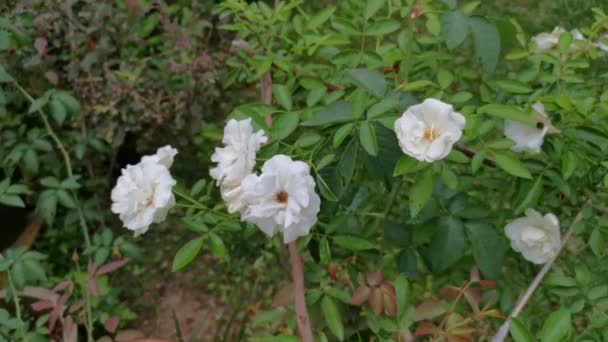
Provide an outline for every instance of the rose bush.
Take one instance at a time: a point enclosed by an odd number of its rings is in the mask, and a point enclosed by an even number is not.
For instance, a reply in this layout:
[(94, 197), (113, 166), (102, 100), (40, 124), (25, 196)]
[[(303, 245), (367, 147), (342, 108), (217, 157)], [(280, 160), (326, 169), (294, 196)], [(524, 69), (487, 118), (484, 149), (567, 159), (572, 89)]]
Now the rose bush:
[[(203, 224), (231, 220), (247, 231), (251, 223), (270, 237), (282, 230), (284, 243), (290, 243), (295, 316), (279, 308), (259, 315), (271, 315), (305, 340), (350, 339), (375, 336), (383, 340), (411, 340), (414, 336), (468, 340), (503, 339), (510, 332), (516, 340), (525, 340), (537, 330), (542, 340), (550, 341), (577, 335), (599, 340), (606, 334), (594, 328), (605, 325), (602, 303), (587, 301), (589, 296), (608, 299), (599, 284), (606, 280), (597, 263), (605, 254), (607, 164), (603, 161), (608, 147), (607, 94), (602, 82), (586, 81), (602, 70), (604, 54), (598, 43), (608, 27), (608, 18), (597, 8), (593, 25), (566, 30), (561, 28), (529, 38), (515, 19), (490, 18), (475, 14), (480, 3), (401, 1), (348, 1), (323, 8), (297, 1), (281, 1), (273, 8), (265, 4), (231, 0), (219, 4), (216, 12), (230, 20), (223, 28), (239, 33), (232, 44), (237, 53), (227, 61), (232, 68), (225, 86), (241, 81), (259, 85), (259, 98), (237, 106), (229, 116), (221, 147), (210, 159), (219, 165), (211, 170), (224, 201), (216, 202), (208, 195), (201, 196), (197, 186), (183, 196), (186, 220)], [(173, 265), (186, 265), (203, 246), (187, 244), (177, 254)], [(219, 227), (202, 233), (212, 252), (217, 241), (206, 237), (211, 232), (222, 233)], [(569, 321), (572, 314), (585, 322), (582, 326)], [(532, 318), (541, 311), (549, 315), (548, 320)], [(535, 278), (546, 281), (539, 290)], [(469, 308), (459, 305), (464, 296)], [(547, 313), (547, 305), (560, 309)], [(298, 258), (304, 257), (304, 272)]]

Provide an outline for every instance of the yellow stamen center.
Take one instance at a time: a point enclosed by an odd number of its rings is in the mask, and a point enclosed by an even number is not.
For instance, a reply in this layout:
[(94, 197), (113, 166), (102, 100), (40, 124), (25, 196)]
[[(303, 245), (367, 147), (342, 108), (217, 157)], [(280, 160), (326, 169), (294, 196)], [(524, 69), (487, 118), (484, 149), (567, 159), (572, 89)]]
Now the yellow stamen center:
[(277, 202), (282, 204), (287, 203), (288, 198), (288, 194), (282, 190), (275, 195), (275, 199)]
[(426, 140), (430, 142), (434, 141), (439, 135), (437, 131), (435, 130), (433, 126), (429, 127), (431, 128), (426, 128), (424, 132), (424, 137), (423, 135), (424, 140)]

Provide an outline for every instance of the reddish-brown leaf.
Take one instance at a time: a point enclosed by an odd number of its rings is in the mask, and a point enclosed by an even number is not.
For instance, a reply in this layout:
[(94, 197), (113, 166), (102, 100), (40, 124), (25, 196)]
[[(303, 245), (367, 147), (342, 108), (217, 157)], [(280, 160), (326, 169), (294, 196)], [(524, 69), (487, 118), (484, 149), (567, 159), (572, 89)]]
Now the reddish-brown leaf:
[(482, 298), (483, 292), (482, 294), (482, 289), (478, 288), (469, 288), (465, 291), (464, 296), (465, 298), (474, 312), (477, 313), (479, 312), (479, 305)]
[(351, 300), (353, 305), (360, 306), (366, 301), (368, 300), (370, 293), (371, 292), (369, 287), (365, 286), (359, 286), (354, 292)]
[(369, 304), (371, 309), (374, 314), (379, 315), (383, 312), (383, 292), (381, 289), (377, 288), (373, 288), (372, 287), (371, 292), (369, 299)]
[(63, 342), (78, 342), (78, 331), (77, 326), (69, 315), (63, 322), (63, 328), (62, 326), (63, 336)]
[(452, 286), (443, 286), (439, 291), (440, 296), (446, 300), (449, 301), (455, 300), (460, 294), (461, 290), (460, 288)]
[(487, 280), (481, 280), (480, 283), (481, 286), (487, 289), (492, 289), (496, 288), (496, 283), (495, 281)]
[(366, 278), (367, 280), (368, 285), (372, 286), (379, 286), (383, 279), (382, 273), (378, 271), (374, 271), (376, 272), (372, 272), (368, 273)]
[(120, 318), (117, 316), (113, 316), (109, 318), (104, 322), (104, 327), (108, 333), (113, 334), (115, 333), (120, 321)]
[(31, 304), (31, 309), (37, 312), (39, 312), (45, 310), (50, 309), (54, 307), (54, 303), (52, 301), (48, 300), (41, 300), (43, 301), (38, 301)]
[(69, 313), (71, 314), (77, 311), (83, 307), (85, 303), (85, 302), (83, 299), (75, 301), (69, 308)]
[(389, 316), (392, 317), (396, 317), (397, 313), (397, 307), (396, 298), (393, 294), (389, 293), (391, 292), (383, 291), (383, 299), (384, 313)]
[(96, 342), (114, 342), (114, 341), (111, 337), (106, 335), (107, 336), (104, 336), (96, 340)]
[(55, 307), (54, 310), (52, 310), (49, 316), (48, 323), (49, 331), (51, 334), (54, 330), (57, 322), (60, 316), (60, 312), (58, 307)]
[(418, 326), (414, 334), (414, 335), (418, 337), (422, 336), (431, 335), (435, 334), (439, 330), (437, 326), (433, 323), (428, 321), (422, 321)]
[(71, 281), (63, 281), (56, 285), (53, 289), (53, 291), (58, 292), (63, 290), (69, 287), (71, 288), (73, 284), (73, 282)]
[(443, 304), (439, 301), (435, 299), (429, 299), (422, 303), (416, 308), (414, 316), (413, 321), (431, 320), (443, 314), (447, 311)]
[(42, 37), (39, 37), (35, 39), (34, 46), (36, 50), (40, 56), (45, 57), (47, 54), (47, 47), (48, 43), (46, 39)]
[(470, 280), (471, 282), (475, 282), (480, 281), (480, 272), (478, 267), (477, 266), (473, 266), (471, 269), (470, 274)]
[(129, 261), (128, 259), (122, 259), (120, 260), (114, 261), (100, 267), (95, 274), (99, 276), (112, 272), (126, 265)]
[(88, 286), (87, 286), (89, 290), (94, 296), (98, 298), (99, 296), (99, 289), (98, 284), (95, 278), (92, 278), (88, 280)]

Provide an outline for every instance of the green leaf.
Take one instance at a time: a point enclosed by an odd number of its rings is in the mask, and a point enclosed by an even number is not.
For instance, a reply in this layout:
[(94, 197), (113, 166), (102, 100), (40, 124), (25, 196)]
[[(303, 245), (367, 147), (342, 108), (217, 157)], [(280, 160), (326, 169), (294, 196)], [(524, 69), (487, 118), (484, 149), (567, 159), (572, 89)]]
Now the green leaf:
[(350, 78), (355, 84), (361, 88), (365, 89), (373, 95), (379, 97), (383, 96), (386, 92), (388, 85), (388, 83), (383, 75), (378, 72), (374, 70), (368, 69), (348, 69), (346, 72), (346, 76)]
[(533, 336), (530, 332), (528, 328), (523, 321), (515, 317), (511, 317), (509, 320), (509, 331), (515, 342), (534, 342), (535, 340)]
[(310, 119), (301, 123), (302, 126), (319, 126), (323, 125), (347, 122), (354, 120), (351, 103), (346, 101), (341, 100), (333, 103), (323, 108), (312, 116)]
[(462, 43), (465, 39), (469, 32), (469, 28), (468, 17), (460, 10), (449, 12), (445, 12), (441, 17), (441, 34), (448, 48), (452, 49), (456, 47)]
[(355, 124), (351, 123), (347, 123), (337, 129), (334, 135), (332, 144), (334, 148), (340, 146), (353, 129)]
[(469, 20), (470, 28), (473, 34), (475, 54), (477, 58), (480, 62), (483, 68), (486, 73), (493, 73), (497, 65), (500, 54), (500, 36), (495, 24), (484, 17), (478, 16), (472, 16)]
[(566, 180), (571, 177), (575, 170), (576, 170), (577, 164), (577, 158), (574, 152), (570, 151), (567, 151), (563, 156), (561, 162), (561, 170), (563, 178)]
[(68, 92), (64, 91), (58, 91), (53, 94), (53, 99), (55, 99), (61, 102), (70, 114), (74, 115), (78, 115), (80, 112), (80, 104), (77, 99)]
[(409, 206), (410, 210), (410, 214), (412, 218), (416, 216), (431, 197), (433, 190), (434, 185), (433, 176), (433, 172), (430, 168), (416, 176), (414, 183), (410, 190), (409, 197), (410, 204)]
[(515, 205), (514, 210), (515, 215), (519, 215), (529, 208), (534, 208), (538, 202), (542, 194), (543, 190), (543, 179), (542, 175), (538, 176), (534, 182), (531, 181), (523, 183), (520, 190), (522, 195), (517, 197)]
[(57, 123), (57, 124), (62, 125), (65, 120), (67, 116), (67, 111), (65, 107), (60, 101), (56, 99), (52, 99), (49, 104), (49, 106), (50, 112), (53, 118)]
[(223, 241), (217, 234), (213, 232), (209, 232), (208, 235), (209, 238), (208, 243), (210, 249), (213, 254), (218, 258), (222, 260), (226, 260), (228, 256), (226, 247)]
[(329, 328), (333, 335), (341, 341), (344, 339), (344, 328), (340, 311), (337, 305), (333, 299), (328, 296), (324, 296), (321, 302), (321, 309), (325, 322)]
[(395, 280), (394, 284), (397, 300), (397, 321), (402, 322), (406, 319), (410, 306), (410, 288), (409, 283), (407, 279), (403, 274), (399, 274)]
[(9, 48), (10, 46), (10, 36), (8, 32), (4, 30), (0, 30), (0, 51), (3, 51)]
[(296, 147), (300, 148), (304, 148), (309, 147), (316, 144), (317, 143), (321, 140), (321, 136), (319, 134), (313, 133), (304, 133), (298, 138), (294, 144)]
[(67, 191), (62, 189), (58, 189), (56, 192), (57, 197), (60, 204), (65, 207), (71, 209), (76, 208), (76, 203), (73, 199), (73, 198)]
[(24, 203), (20, 197), (16, 195), (0, 194), (0, 203), (8, 206), (25, 208), (25, 204)]
[(571, 328), (571, 314), (569, 310), (563, 308), (550, 314), (548, 318), (546, 319), (541, 332), (540, 337), (541, 342), (551, 342), (560, 341), (568, 336), (570, 332)]
[(373, 119), (382, 115), (399, 107), (399, 102), (392, 98), (386, 98), (375, 104), (368, 110), (367, 115), (367, 119)]
[(573, 37), (571, 33), (569, 32), (564, 32), (560, 34), (558, 42), (558, 47), (560, 51), (562, 54), (567, 52), (573, 41)]
[(429, 163), (421, 162), (411, 157), (407, 156), (402, 156), (398, 161), (395, 166), (393, 174), (395, 177), (403, 175), (417, 172), (429, 166)]
[(306, 25), (306, 28), (310, 30), (317, 28), (327, 21), (332, 15), (334, 12), (336, 8), (334, 7), (329, 7), (312, 16), (308, 21)]
[(340, 246), (353, 251), (360, 251), (365, 250), (374, 249), (374, 244), (366, 239), (351, 235), (338, 235), (333, 238), (334, 243)]
[(370, 18), (373, 17), (376, 12), (381, 8), (382, 8), (385, 2), (384, 0), (367, 0), (364, 12), (364, 17), (366, 21)]
[(174, 258), (172, 268), (172, 272), (178, 271), (186, 266), (193, 261), (193, 260), (198, 254), (203, 245), (204, 241), (203, 237), (199, 237), (190, 241), (183, 246), (177, 253)]
[(39, 197), (37, 202), (37, 206), (36, 210), (38, 214), (42, 216), (46, 223), (50, 226), (52, 226), (55, 218), (57, 203), (57, 198), (54, 190), (43, 191)]
[(299, 117), (298, 113), (290, 112), (282, 115), (272, 123), (271, 130), (271, 135), (274, 140), (281, 140), (288, 137), (297, 127), (299, 122)]
[(326, 237), (323, 237), (319, 242), (319, 255), (321, 264), (327, 264), (331, 262), (331, 249), (329, 245), (329, 243)]
[(424, 251), (425, 259), (429, 262), (433, 272), (440, 273), (446, 270), (451, 266), (457, 263), (463, 255), (465, 250), (465, 235), (462, 222), (454, 217), (449, 216), (442, 217), (438, 220), (429, 245)]
[(428, 80), (419, 80), (417, 81), (411, 82), (406, 85), (402, 87), (403, 91), (414, 91), (419, 90), (425, 88), (429, 86), (435, 86), (435, 83), (432, 82)]
[(194, 197), (198, 196), (203, 190), (207, 184), (207, 181), (203, 178), (199, 180), (193, 185), (191, 190), (190, 193), (191, 196)]
[(534, 90), (533, 89), (524, 83), (517, 80), (499, 80), (501, 81), (497, 81), (497, 85), (504, 90), (510, 92), (510, 93), (521, 94), (525, 94), (530, 93)]
[(38, 156), (34, 150), (32, 149), (27, 149), (24, 154), (23, 157), (23, 161), (26, 169), (33, 174), (38, 174), (39, 168), (39, 160)]
[(5, 83), (13, 81), (13, 79), (6, 71), (2, 65), (0, 65), (0, 83)]
[(503, 259), (506, 251), (506, 247), (502, 242), (499, 236), (493, 227), (487, 224), (479, 222), (469, 222), (465, 224), (468, 237), (471, 242), (473, 254), (476, 262), (486, 279), (499, 280), (501, 271)]
[(489, 104), (479, 108), (478, 111), (481, 114), (487, 114), (507, 120), (517, 121), (525, 124), (532, 125), (536, 124), (531, 115), (531, 113), (527, 113), (523, 110), (516, 106), (499, 104)]
[(392, 19), (383, 19), (370, 23), (365, 33), (372, 36), (379, 36), (389, 34), (396, 31), (401, 27), (401, 23), (399, 21)]
[(306, 99), (306, 103), (308, 107), (312, 107), (318, 103), (327, 93), (327, 88), (325, 87), (318, 87), (320, 88), (315, 88), (311, 90)]
[(456, 191), (458, 187), (458, 177), (454, 171), (452, 171), (448, 164), (443, 164), (442, 168), (441, 169), (440, 177), (443, 183), (444, 184), (450, 189)]
[(395, 221), (389, 220), (385, 220), (384, 227), (384, 234), (383, 239), (385, 243), (391, 244), (398, 247), (405, 248), (409, 246), (410, 242), (410, 232), (406, 228), (406, 226)]
[(437, 76), (437, 80), (439, 85), (442, 89), (445, 89), (449, 87), (452, 83), (454, 79), (454, 74), (449, 71), (443, 69), (438, 72)]
[(49, 100), (49, 96), (48, 93), (41, 97), (34, 100), (31, 104), (28, 110), (28, 113), (33, 113), (40, 110), (47, 104)]
[(320, 193), (322, 197), (329, 201), (334, 202), (336, 202), (338, 199), (325, 180), (321, 175), (317, 173), (316, 183), (319, 188)]
[(282, 107), (286, 109), (287, 111), (291, 111), (292, 107), (292, 99), (291, 92), (285, 85), (279, 84), (273, 84), (272, 87), (274, 96)]
[(399, 272), (403, 274), (408, 277), (412, 277), (416, 275), (417, 271), (418, 263), (418, 259), (416, 253), (410, 248), (405, 248), (401, 250), (398, 256), (398, 264)]
[(533, 178), (528, 169), (513, 153), (505, 151), (494, 151), (490, 153), (495, 160), (497, 165), (508, 173), (515, 176), (524, 178), (529, 179)]
[(370, 122), (366, 121), (362, 121), (359, 126), (359, 134), (360, 142), (366, 152), (375, 157), (378, 153), (378, 144), (375, 132), (373, 127)]
[(600, 229), (596, 228), (592, 230), (588, 243), (592, 251), (597, 257), (601, 257), (605, 248), (605, 240), (602, 233)]

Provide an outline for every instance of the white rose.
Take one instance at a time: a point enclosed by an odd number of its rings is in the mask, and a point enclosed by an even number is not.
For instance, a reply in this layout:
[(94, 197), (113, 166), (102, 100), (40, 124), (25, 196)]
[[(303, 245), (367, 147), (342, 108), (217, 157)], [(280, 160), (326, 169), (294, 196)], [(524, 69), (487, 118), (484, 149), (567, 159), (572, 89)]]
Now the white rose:
[(295, 241), (299, 237), (307, 235), (317, 221), (317, 217), (320, 207), (320, 198), (315, 192), (315, 181), (310, 175), (309, 167), (306, 163), (299, 161), (293, 161), (290, 157), (283, 155), (276, 155), (264, 163), (260, 177), (253, 174), (246, 177), (241, 183), (243, 198), (247, 205), (242, 215), (242, 220), (256, 225), (268, 236), (272, 236), (278, 230), (282, 230), (284, 243)]
[(142, 158), (141, 162), (135, 165), (129, 165), (122, 170), (122, 174), (118, 179), (116, 185), (111, 192), (112, 205), (111, 209), (113, 213), (118, 214), (123, 223), (124, 227), (135, 232), (135, 236), (141, 235), (147, 231), (152, 223), (158, 223), (164, 221), (168, 212), (175, 204), (175, 200), (172, 189), (176, 182), (172, 177), (167, 167), (151, 158)]
[(169, 169), (172, 165), (174, 160), (175, 154), (177, 156), (178, 150), (174, 148), (169, 145), (167, 145), (157, 149), (156, 155), (144, 156), (141, 161), (152, 161), (160, 164), (164, 166)]
[(577, 29), (574, 29), (570, 31), (570, 32), (574, 40), (585, 40), (585, 38), (581, 31)]
[(535, 43), (537, 52), (544, 52), (549, 50), (555, 46), (559, 42), (559, 37), (565, 30), (558, 26), (550, 33), (543, 32), (531, 38), (531, 40)]
[(533, 112), (532, 116), (534, 121), (536, 122), (536, 125), (532, 126), (514, 121), (505, 120), (504, 133), (506, 137), (512, 140), (516, 144), (512, 147), (512, 151), (519, 152), (527, 151), (533, 153), (540, 153), (541, 147), (544, 141), (544, 138), (547, 133), (556, 133), (560, 131), (554, 127), (545, 111), (542, 103), (538, 102), (532, 106)]
[(525, 213), (525, 217), (518, 218), (505, 226), (505, 234), (511, 241), (511, 247), (516, 251), (521, 253), (526, 260), (538, 264), (543, 264), (556, 255), (560, 247), (560, 234), (559, 221), (554, 214), (547, 214), (543, 216), (533, 209), (527, 209)]
[(608, 44), (607, 44), (604, 42), (608, 40), (608, 35), (605, 35), (601, 37), (599, 41), (593, 44), (596, 47), (605, 52), (608, 52)]
[(429, 98), (422, 103), (409, 107), (395, 123), (395, 131), (401, 148), (404, 153), (421, 161), (431, 162), (445, 158), (450, 152), (454, 143), (460, 139), (462, 135), (462, 131), (466, 124), (466, 120), (464, 116), (454, 111), (452, 106), (436, 99)]
[(241, 182), (243, 178), (252, 173), (255, 164), (256, 154), (259, 149), (268, 139), (262, 130), (253, 133), (253, 128), (251, 124), (251, 119), (247, 119), (239, 121), (232, 119), (225, 125), (223, 140), (225, 147), (217, 147), (211, 158), (212, 162), (217, 163), (217, 167), (210, 170), (211, 177), (215, 179), (220, 188), (222, 199), (226, 202), (228, 212), (232, 213), (242, 211), (245, 207), (242, 198)]
[(253, 128), (251, 124), (251, 119), (247, 119), (239, 121), (232, 119), (226, 124), (224, 130), (223, 143), (226, 147), (217, 147), (211, 158), (212, 162), (217, 163), (217, 167), (210, 170), (210, 176), (216, 180), (218, 185), (221, 185), (224, 181), (237, 184), (246, 176), (251, 173), (255, 164), (256, 153), (259, 149), (267, 140), (267, 138), (262, 130), (253, 133)]

